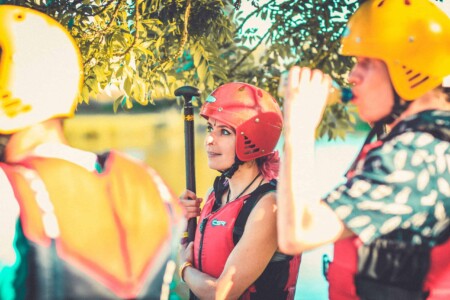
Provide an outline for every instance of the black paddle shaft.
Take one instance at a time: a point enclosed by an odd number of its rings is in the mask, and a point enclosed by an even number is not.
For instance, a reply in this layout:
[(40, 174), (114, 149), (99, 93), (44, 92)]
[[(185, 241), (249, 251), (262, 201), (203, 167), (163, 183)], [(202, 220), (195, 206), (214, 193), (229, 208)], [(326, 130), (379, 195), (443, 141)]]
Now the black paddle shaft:
[[(185, 148), (186, 183), (186, 188), (192, 192), (196, 193), (195, 171), (195, 160), (194, 125), (194, 118), (192, 102), (192, 98), (200, 96), (199, 90), (197, 88), (190, 86), (184, 86), (175, 90), (175, 96), (182, 96), (184, 99), (184, 126)], [(187, 231), (188, 234), (187, 238), (188, 242), (194, 241), (196, 226), (197, 228), (197, 222), (196, 218), (192, 218), (188, 220)]]

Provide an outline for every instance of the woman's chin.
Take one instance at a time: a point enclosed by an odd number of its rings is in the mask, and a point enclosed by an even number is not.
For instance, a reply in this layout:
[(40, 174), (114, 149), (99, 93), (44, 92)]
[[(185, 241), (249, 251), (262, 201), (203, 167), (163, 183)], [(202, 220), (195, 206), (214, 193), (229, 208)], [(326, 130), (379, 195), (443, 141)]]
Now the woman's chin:
[(217, 164), (210, 162), (208, 162), (208, 167), (212, 170), (218, 171), (221, 172), (223, 168), (221, 168), (218, 166), (217, 165)]

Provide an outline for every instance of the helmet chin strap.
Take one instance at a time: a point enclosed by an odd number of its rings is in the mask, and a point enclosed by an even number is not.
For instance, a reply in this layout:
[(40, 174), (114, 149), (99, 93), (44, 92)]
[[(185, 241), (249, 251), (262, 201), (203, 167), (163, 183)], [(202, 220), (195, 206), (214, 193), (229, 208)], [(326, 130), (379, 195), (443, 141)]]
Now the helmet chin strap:
[(221, 175), (216, 177), (213, 186), (214, 191), (216, 199), (216, 202), (214, 207), (220, 207), (221, 203), (222, 196), (227, 189), (228, 189), (228, 185), (227, 178), (230, 179), (234, 174), (237, 170), (244, 162), (240, 160), (237, 156), (235, 156), (235, 160), (232, 166), (229, 168), (223, 171), (218, 171), (222, 174)]
[(377, 122), (377, 123), (381, 123), (385, 125), (390, 124), (396, 120), (409, 106), (411, 102), (409, 101), (403, 101), (399, 95), (394, 88), (392, 88), (393, 92), (394, 100), (394, 104), (389, 115), (388, 115)]
[(232, 166), (229, 168), (223, 171), (219, 171), (222, 173), (221, 177), (225, 177), (229, 179), (231, 179), (231, 178), (238, 169), (240, 165), (242, 165), (244, 162), (239, 159), (236, 154), (235, 159), (235, 160)]

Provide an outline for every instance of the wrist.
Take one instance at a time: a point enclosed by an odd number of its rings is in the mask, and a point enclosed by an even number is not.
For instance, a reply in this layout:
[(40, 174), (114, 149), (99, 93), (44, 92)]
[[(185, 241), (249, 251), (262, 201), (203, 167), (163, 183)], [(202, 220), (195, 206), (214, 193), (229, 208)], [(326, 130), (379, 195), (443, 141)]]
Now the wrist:
[(179, 268), (179, 276), (182, 282), (185, 282), (184, 277), (184, 273), (186, 269), (186, 268), (191, 267), (193, 266), (191, 262), (187, 261), (185, 261)]

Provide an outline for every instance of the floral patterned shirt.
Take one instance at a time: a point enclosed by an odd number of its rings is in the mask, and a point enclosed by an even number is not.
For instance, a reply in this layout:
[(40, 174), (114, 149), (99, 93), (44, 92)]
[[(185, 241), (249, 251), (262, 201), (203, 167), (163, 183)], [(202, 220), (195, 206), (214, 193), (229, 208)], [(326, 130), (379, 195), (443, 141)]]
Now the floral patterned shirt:
[(432, 246), (450, 229), (450, 111), (429, 110), (419, 113), (404, 120), (395, 126), (391, 132), (381, 140), (366, 146), (359, 157), (351, 178), (345, 183), (339, 186), (324, 199), (343, 222), (365, 243), (369, 243), (379, 237), (400, 229), (409, 232), (414, 244), (427, 243)]

